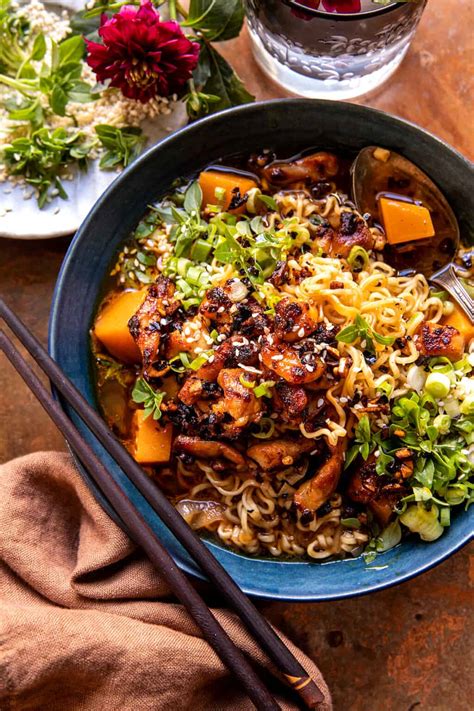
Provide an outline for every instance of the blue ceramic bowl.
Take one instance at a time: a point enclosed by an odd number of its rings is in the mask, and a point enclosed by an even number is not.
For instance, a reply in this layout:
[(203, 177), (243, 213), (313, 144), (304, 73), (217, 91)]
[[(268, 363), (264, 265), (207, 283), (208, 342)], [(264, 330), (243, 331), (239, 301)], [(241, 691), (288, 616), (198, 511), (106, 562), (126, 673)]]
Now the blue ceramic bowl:
[[(441, 141), (407, 122), (368, 108), (344, 103), (290, 99), (243, 106), (204, 119), (172, 135), (150, 149), (118, 177), (93, 208), (75, 237), (64, 260), (55, 291), (50, 322), (50, 351), (54, 358), (91, 403), (96, 406), (89, 350), (89, 332), (97, 306), (103, 294), (104, 282), (119, 248), (145, 212), (148, 204), (164, 194), (175, 177), (191, 174), (218, 158), (237, 152), (248, 152), (269, 146), (295, 152), (308, 147), (356, 150), (373, 143), (396, 150), (419, 165), (440, 187), (455, 211), (463, 233), (470, 241), (473, 237), (469, 221), (474, 211), (473, 168), (463, 157)], [(361, 558), (327, 563), (293, 562), (245, 557), (215, 543), (205, 543), (245, 592), (261, 597), (287, 600), (312, 601), (346, 598), (378, 590), (408, 579), (436, 565), (461, 547), (472, 537), (474, 514), (473, 510), (458, 513), (444, 535), (432, 544), (413, 539), (378, 557), (373, 564), (367, 565)], [(83, 426), (80, 420), (66, 407), (75, 423), (162, 540), (184, 570), (199, 577), (200, 572), (144, 499)], [(106, 504), (84, 471), (85, 479), (106, 509)]]

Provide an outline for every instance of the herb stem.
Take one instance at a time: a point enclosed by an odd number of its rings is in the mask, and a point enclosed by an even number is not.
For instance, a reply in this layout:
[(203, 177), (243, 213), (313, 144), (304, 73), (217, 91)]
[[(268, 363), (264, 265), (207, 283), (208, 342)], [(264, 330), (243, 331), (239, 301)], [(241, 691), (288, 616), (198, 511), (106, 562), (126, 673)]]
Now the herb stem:
[(176, 5), (178, 11), (181, 16), (186, 20), (188, 17), (188, 13), (179, 1), (177, 0)]
[(176, 0), (169, 0), (168, 5), (169, 15), (171, 20), (176, 20), (177, 18), (177, 4)]
[(23, 93), (30, 92), (35, 89), (36, 85), (36, 81), (32, 79), (30, 83), (26, 80), (20, 81), (7, 76), (3, 74), (0, 74), (0, 82), (17, 90)]

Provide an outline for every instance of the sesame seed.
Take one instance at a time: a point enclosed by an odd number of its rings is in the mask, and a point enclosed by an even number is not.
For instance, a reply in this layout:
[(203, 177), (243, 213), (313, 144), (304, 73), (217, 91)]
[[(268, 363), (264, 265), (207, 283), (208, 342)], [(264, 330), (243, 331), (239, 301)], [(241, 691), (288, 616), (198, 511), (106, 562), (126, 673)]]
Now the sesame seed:
[(324, 400), (325, 399), (322, 398), (318, 399), (317, 404), (318, 407), (322, 407), (324, 404)]
[(297, 337), (303, 338), (305, 334), (305, 331), (303, 327), (301, 327), (298, 331), (297, 335), (299, 336)]

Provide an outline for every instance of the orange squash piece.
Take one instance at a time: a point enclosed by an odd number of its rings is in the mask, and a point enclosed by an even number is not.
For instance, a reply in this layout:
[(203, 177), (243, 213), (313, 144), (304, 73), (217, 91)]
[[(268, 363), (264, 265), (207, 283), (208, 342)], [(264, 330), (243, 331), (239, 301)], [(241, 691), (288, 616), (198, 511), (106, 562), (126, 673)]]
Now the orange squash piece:
[(387, 239), (389, 244), (396, 244), (409, 242), (434, 236), (435, 232), (429, 210), (426, 207), (403, 201), (385, 197), (381, 197), (379, 201), (381, 216)]
[(464, 339), (464, 340), (466, 346), (474, 336), (474, 326), (461, 308), (454, 304), (454, 309), (453, 313), (443, 319), (442, 324), (451, 326), (457, 329)]
[[(201, 172), (199, 178), (199, 182), (203, 195), (203, 207), (209, 204), (213, 205), (220, 204), (223, 210), (227, 210), (231, 202), (233, 195), (233, 189), (238, 188), (242, 196), (251, 189), (257, 187), (256, 181), (248, 177), (239, 175), (231, 172), (227, 173), (222, 171), (209, 170)], [(216, 188), (220, 188), (225, 190), (224, 196), (222, 200), (218, 200), (216, 196)], [(245, 209), (245, 204), (231, 211), (233, 214), (241, 214)]]
[(104, 308), (100, 313), (94, 325), (94, 334), (111, 355), (127, 363), (139, 363), (141, 359), (141, 354), (128, 328), (128, 321), (136, 312), (144, 300), (146, 290), (126, 291), (118, 295), (109, 303)]
[(150, 414), (146, 419), (144, 414), (144, 410), (136, 410), (133, 416), (132, 426), (132, 430), (134, 437), (132, 448), (132, 455), (137, 462), (143, 464), (156, 464), (165, 463), (169, 461), (171, 454), (171, 448), (173, 428), (169, 423), (162, 427)]

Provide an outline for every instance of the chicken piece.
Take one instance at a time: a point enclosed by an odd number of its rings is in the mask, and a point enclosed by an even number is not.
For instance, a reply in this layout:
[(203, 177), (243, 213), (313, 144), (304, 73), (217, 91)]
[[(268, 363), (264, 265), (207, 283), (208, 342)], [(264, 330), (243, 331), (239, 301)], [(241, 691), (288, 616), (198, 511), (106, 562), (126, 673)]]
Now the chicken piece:
[(446, 357), (453, 361), (457, 361), (462, 357), (464, 350), (464, 338), (456, 328), (448, 325), (442, 326), (436, 323), (430, 322), (426, 322), (422, 324), (415, 337), (415, 344), (422, 355), (430, 357)]
[(338, 158), (334, 155), (326, 152), (318, 152), (295, 160), (287, 161), (274, 161), (262, 169), (262, 175), (270, 184), (282, 187), (286, 187), (298, 182), (303, 182), (307, 184), (315, 183), (337, 175), (339, 168)]
[(289, 298), (285, 297), (275, 306), (275, 320), (274, 318), (275, 333), (279, 339), (289, 342), (294, 342), (306, 337), (315, 331), (317, 327), (317, 323), (310, 317), (308, 304), (302, 302), (294, 301)]
[(287, 260), (279, 260), (276, 265), (275, 269), (271, 275), (268, 279), (268, 281), (277, 287), (281, 286), (287, 282), (289, 270)]
[(207, 291), (206, 295), (199, 308), (199, 312), (213, 323), (220, 325), (230, 323), (232, 319), (232, 316), (230, 310), (233, 305), (233, 303), (226, 292), (222, 287), (216, 287)]
[(268, 323), (268, 317), (265, 315), (263, 307), (253, 298), (248, 298), (245, 303), (241, 302), (236, 305), (237, 309), (233, 316), (232, 325), (232, 331), (244, 337), (251, 339), (256, 339), (263, 334)]
[(332, 257), (343, 258), (347, 258), (354, 246), (360, 246), (369, 252), (374, 248), (375, 243), (375, 239), (363, 218), (356, 213), (348, 211), (342, 211), (340, 217), (340, 225), (338, 229), (324, 228), (317, 237), (318, 246), (322, 249), (324, 253)]
[(246, 380), (250, 381), (255, 380), (255, 376), (251, 373), (247, 373), (240, 368), (222, 369), (217, 378), (218, 385), (223, 389), (223, 396), (212, 408), (214, 413), (219, 416), (228, 415), (232, 418), (232, 430), (236, 428), (240, 429), (261, 418), (262, 407), (261, 403), (255, 396), (252, 389), (245, 386), (240, 382), (240, 377), (244, 376)]
[(283, 419), (290, 422), (297, 422), (301, 421), (302, 414), (304, 413), (308, 404), (308, 397), (303, 387), (288, 384), (284, 381), (281, 381), (276, 384), (273, 395), (273, 400), (276, 410), (281, 412)]
[(208, 333), (206, 328), (199, 317), (192, 318), (194, 319), (184, 321), (180, 329), (171, 332), (168, 337), (166, 342), (165, 351), (166, 356), (169, 360), (182, 352), (195, 353), (197, 348), (202, 349), (198, 353), (208, 349), (212, 343), (211, 339), (206, 340)]
[(367, 504), (375, 498), (379, 492), (380, 488), (379, 478), (375, 470), (376, 458), (371, 454), (370, 457), (354, 470), (347, 489), (347, 494), (352, 501), (363, 504)]
[(285, 343), (272, 343), (268, 341), (263, 344), (260, 355), (263, 364), (280, 378), (282, 378), (288, 382), (296, 385), (313, 382), (321, 377), (325, 369), (324, 363), (313, 353), (309, 352), (301, 356), (296, 349)]
[(242, 454), (235, 448), (225, 443), (211, 440), (203, 440), (196, 437), (191, 437), (183, 435), (178, 435), (174, 441), (173, 448), (175, 452), (187, 454), (197, 458), (212, 459), (222, 457), (235, 464), (239, 467), (245, 466), (246, 462)]
[(295, 504), (300, 511), (315, 511), (326, 502), (335, 491), (337, 487), (344, 463), (344, 454), (346, 447), (346, 441), (340, 437), (336, 446), (331, 447), (331, 453), (329, 458), (321, 467), (312, 478), (304, 482), (298, 489), (294, 497)]
[(397, 482), (393, 482), (385, 476), (379, 476), (376, 471), (376, 458), (371, 454), (367, 461), (362, 461), (353, 471), (347, 490), (347, 494), (352, 501), (366, 505), (373, 514), (379, 524), (384, 528), (389, 522), (395, 507), (401, 498), (409, 493), (407, 487)]
[(185, 382), (183, 386), (178, 393), (178, 397), (185, 405), (192, 406), (202, 397), (203, 391), (203, 381), (195, 376), (190, 376)]
[(142, 355), (143, 373), (148, 377), (160, 377), (168, 370), (167, 363), (157, 364), (161, 338), (160, 327), (160, 320), (173, 314), (179, 307), (179, 302), (174, 299), (175, 286), (168, 278), (160, 276), (155, 283), (149, 287), (144, 301), (134, 316), (129, 320), (128, 325), (130, 332)]
[(197, 370), (197, 377), (203, 380), (210, 382), (216, 380), (220, 371), (224, 368), (234, 368), (241, 364), (249, 366), (253, 366), (258, 364), (258, 346), (243, 336), (232, 336), (215, 349), (213, 356)]
[(297, 440), (281, 439), (276, 439), (269, 442), (263, 442), (250, 446), (247, 451), (247, 455), (256, 462), (262, 470), (267, 471), (274, 469), (292, 465), (300, 456), (309, 451), (313, 450), (316, 446), (314, 441), (302, 438)]

